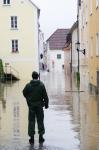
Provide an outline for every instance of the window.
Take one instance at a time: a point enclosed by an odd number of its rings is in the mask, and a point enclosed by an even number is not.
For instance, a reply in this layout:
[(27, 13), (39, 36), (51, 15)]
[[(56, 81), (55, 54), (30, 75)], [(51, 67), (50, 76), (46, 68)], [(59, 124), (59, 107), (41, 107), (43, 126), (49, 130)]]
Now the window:
[(90, 44), (90, 56), (93, 57), (93, 37), (91, 37)]
[(99, 33), (96, 33), (96, 56), (99, 56)]
[(61, 59), (61, 54), (57, 54), (57, 59)]
[(88, 21), (88, 0), (86, 0), (86, 5), (85, 14), (86, 24)]
[(11, 16), (11, 28), (16, 29), (17, 27), (17, 16)]
[(96, 9), (99, 5), (99, 0), (96, 0)]
[(9, 4), (10, 4), (10, 0), (3, 0), (3, 4), (6, 4), (4, 5)]
[(92, 15), (92, 0), (90, 0), (90, 15)]
[(99, 89), (99, 71), (97, 71), (97, 85)]
[(12, 52), (18, 52), (18, 40), (12, 40)]

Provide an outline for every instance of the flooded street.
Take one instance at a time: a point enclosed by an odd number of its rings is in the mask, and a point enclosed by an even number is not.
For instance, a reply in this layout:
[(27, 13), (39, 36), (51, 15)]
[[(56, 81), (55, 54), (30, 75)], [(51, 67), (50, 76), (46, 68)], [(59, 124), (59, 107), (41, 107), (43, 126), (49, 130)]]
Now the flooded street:
[(46, 131), (44, 137), (45, 137), (45, 141), (44, 145), (38, 145), (38, 136), (37, 131), (35, 137), (35, 142), (34, 146), (30, 146), (28, 142), (29, 137), (28, 136), (28, 108), (25, 99), (22, 94), (23, 88), (28, 81), (19, 81), (12, 83), (0, 84), (0, 150), (99, 150), (99, 97), (89, 93), (87, 88), (83, 85), (80, 92), (78, 92), (76, 87), (75, 87), (73, 82), (71, 87), (71, 82), (68, 76), (66, 78), (64, 72), (59, 73), (49, 72), (41, 72), (41, 79), (44, 83), (46, 87), (48, 94), (50, 102), (49, 109), (45, 110), (45, 127)]

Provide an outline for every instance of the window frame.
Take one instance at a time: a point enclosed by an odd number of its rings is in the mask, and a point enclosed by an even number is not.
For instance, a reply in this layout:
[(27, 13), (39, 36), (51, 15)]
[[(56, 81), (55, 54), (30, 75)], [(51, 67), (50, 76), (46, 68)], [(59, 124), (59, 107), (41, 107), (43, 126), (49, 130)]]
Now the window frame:
[(10, 0), (3, 0), (3, 5), (10, 5)]
[(90, 0), (90, 15), (92, 15), (93, 3), (93, 2), (94, 1)]
[(90, 57), (93, 58), (93, 37), (91, 37), (90, 40), (91, 44), (90, 42)]
[(62, 57), (62, 55), (61, 54), (57, 54), (57, 59), (61, 59)]
[(96, 36), (96, 56), (98, 56), (99, 58), (99, 33), (97, 31)]
[(88, 0), (86, 0), (86, 2), (85, 13), (86, 23), (88, 23), (88, 12), (89, 14), (88, 10), (89, 12), (88, 7)]
[(19, 43), (17, 39), (13, 39), (11, 41), (12, 47), (12, 51), (10, 52), (15, 53), (19, 52)]
[(17, 22), (18, 18), (17, 16), (12, 16), (10, 17), (11, 23), (11, 29), (17, 29), (18, 27), (18, 20)]
[(96, 8), (98, 8), (99, 6), (99, 0), (96, 0)]

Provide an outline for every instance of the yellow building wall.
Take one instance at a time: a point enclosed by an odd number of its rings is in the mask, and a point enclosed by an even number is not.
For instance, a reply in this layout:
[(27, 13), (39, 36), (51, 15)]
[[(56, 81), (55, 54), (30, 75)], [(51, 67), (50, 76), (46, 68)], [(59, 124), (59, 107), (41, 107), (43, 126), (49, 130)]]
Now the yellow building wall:
[(89, 26), (88, 11), (89, 11), (88, 4), (88, 0), (83, 0), (79, 9), (79, 34), (80, 46), (80, 50), (84, 50), (85, 48), (85, 56), (84, 54), (80, 52), (79, 55), (80, 53), (80, 79), (83, 86), (84, 82), (84, 78), (86, 78), (86, 81), (88, 85), (89, 83), (89, 45), (88, 47), (89, 43), (88, 37), (89, 31)]
[[(89, 47), (91, 44), (91, 37), (93, 37), (93, 42), (92, 44), (93, 48), (92, 52), (93, 54), (92, 58), (90, 55), (89, 64), (89, 69), (90, 79), (90, 83), (94, 85), (95, 86), (97, 86), (97, 70), (99, 70), (99, 58), (97, 57), (96, 56), (96, 35), (97, 31), (99, 34), (99, 5), (97, 9), (96, 7), (96, 1), (94, 0), (92, 2), (92, 12), (91, 16), (89, 11)], [(90, 5), (89, 6), (90, 8)]]
[[(4, 63), (8, 63), (20, 73), (19, 74), (20, 79), (30, 79), (32, 71), (34, 70), (38, 71), (39, 70), (38, 55), (38, 19), (37, 8), (27, 0), (22, 0), (24, 1), (19, 0), (15, 0), (10, 2), (12, 3), (8, 6), (3, 5), (1, 0), (0, 3), (0, 18), (1, 22), (0, 27), (0, 56)], [(18, 18), (18, 26), (17, 30), (15, 30), (11, 29), (11, 21), (10, 17), (13, 16), (17, 16)], [(12, 53), (12, 51), (11, 46), (12, 48), (11, 40), (12, 40), (17, 38), (19, 47), (19, 52), (15, 53)]]

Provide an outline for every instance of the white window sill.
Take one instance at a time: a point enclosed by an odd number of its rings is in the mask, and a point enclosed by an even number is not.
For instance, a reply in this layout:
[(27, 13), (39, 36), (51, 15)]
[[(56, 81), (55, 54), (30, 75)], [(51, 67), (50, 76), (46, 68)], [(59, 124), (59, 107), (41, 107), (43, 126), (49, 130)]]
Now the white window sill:
[(15, 54), (20, 52), (18, 51), (12, 51), (11, 53)]
[(12, 6), (10, 4), (3, 4), (4, 7)]
[(18, 30), (18, 28), (12, 28), (9, 30)]

